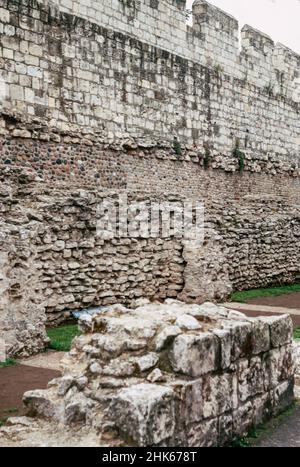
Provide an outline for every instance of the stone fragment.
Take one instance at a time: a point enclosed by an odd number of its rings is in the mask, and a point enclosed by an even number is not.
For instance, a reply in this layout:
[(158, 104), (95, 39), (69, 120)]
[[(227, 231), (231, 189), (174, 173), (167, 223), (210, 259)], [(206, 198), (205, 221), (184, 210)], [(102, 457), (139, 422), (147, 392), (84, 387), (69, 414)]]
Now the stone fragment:
[(136, 359), (136, 362), (139, 369), (142, 372), (149, 370), (155, 366), (158, 362), (159, 360), (159, 356), (155, 353), (150, 353)]
[(29, 427), (34, 423), (34, 419), (30, 417), (22, 416), (18, 417), (11, 417), (6, 421), (6, 425), (10, 426), (19, 425), (27, 427)]
[(108, 365), (104, 366), (100, 373), (104, 375), (104, 376), (121, 377), (127, 377), (131, 376), (135, 373), (136, 369), (136, 363), (134, 362), (124, 360), (116, 359), (111, 361)]
[(175, 325), (184, 330), (196, 330), (201, 329), (201, 326), (197, 320), (192, 316), (187, 314), (183, 314), (176, 319)]
[(101, 375), (103, 373), (102, 368), (102, 366), (97, 362), (93, 362), (90, 366), (90, 371), (92, 374), (96, 374)]
[(228, 310), (228, 319), (233, 320), (237, 319), (238, 320), (242, 321), (245, 320), (247, 321), (248, 319), (246, 315), (245, 314), (235, 310)]
[(42, 418), (49, 419), (60, 420), (62, 417), (62, 406), (54, 403), (49, 394), (48, 390), (32, 390), (24, 393), (23, 398), (23, 402), (26, 408), (26, 414), (29, 416), (38, 416)]
[(163, 374), (159, 368), (155, 368), (147, 377), (147, 381), (148, 381), (151, 383), (162, 382), (166, 381), (166, 377)]
[(88, 410), (94, 405), (92, 401), (88, 399), (81, 393), (75, 395), (70, 403), (66, 404), (65, 411), (65, 422), (67, 425), (80, 423), (85, 424), (88, 413)]
[(206, 302), (201, 305), (193, 308), (190, 313), (194, 316), (199, 319), (204, 318), (208, 318), (212, 320), (217, 320), (223, 318), (227, 318), (228, 316), (228, 309), (210, 302)]
[(160, 351), (167, 347), (167, 346), (171, 344), (171, 343), (175, 337), (182, 333), (180, 327), (176, 326), (167, 326), (157, 335), (156, 340), (156, 351)]
[(60, 377), (59, 381), (57, 393), (60, 396), (64, 396), (68, 391), (74, 383), (74, 378), (71, 376), (65, 376), (61, 378)]

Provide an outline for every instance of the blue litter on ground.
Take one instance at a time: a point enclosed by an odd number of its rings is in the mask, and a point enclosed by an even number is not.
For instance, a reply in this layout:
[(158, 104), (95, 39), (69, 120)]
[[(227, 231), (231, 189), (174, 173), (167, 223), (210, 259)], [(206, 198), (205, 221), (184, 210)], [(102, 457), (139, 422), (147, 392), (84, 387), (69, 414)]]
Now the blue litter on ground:
[(74, 311), (72, 312), (72, 316), (77, 319), (78, 319), (83, 315), (87, 315), (85, 314), (92, 316), (101, 312), (107, 311), (108, 309), (109, 308), (102, 306), (98, 306), (100, 307), (94, 307), (83, 309), (78, 311)]

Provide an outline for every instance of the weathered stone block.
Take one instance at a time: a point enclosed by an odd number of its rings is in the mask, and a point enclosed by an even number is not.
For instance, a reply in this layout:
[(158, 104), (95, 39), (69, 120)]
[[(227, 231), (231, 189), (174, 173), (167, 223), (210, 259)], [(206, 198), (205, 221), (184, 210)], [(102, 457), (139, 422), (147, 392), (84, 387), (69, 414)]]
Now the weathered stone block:
[(264, 375), (262, 362), (260, 358), (258, 357), (249, 360), (240, 360), (238, 364), (239, 397), (243, 403), (251, 397), (255, 397), (255, 396), (264, 392)]
[(230, 331), (230, 330), (215, 329), (213, 332), (218, 338), (220, 342), (220, 365), (223, 370), (231, 366), (231, 362), (232, 340), (232, 335)]
[(291, 317), (288, 315), (281, 316), (268, 318), (270, 326), (271, 344), (274, 347), (279, 347), (279, 346), (291, 343), (293, 338), (293, 325)]
[(218, 419), (213, 419), (215, 420), (204, 421), (200, 423), (190, 426), (187, 430), (186, 436), (187, 440), (186, 446), (191, 447), (212, 447), (217, 446), (218, 442)]
[(238, 409), (233, 412), (233, 436), (240, 437), (242, 437), (246, 435), (248, 431), (251, 427), (253, 423), (253, 407), (251, 402), (241, 405)]
[(252, 353), (252, 324), (247, 322), (233, 321), (224, 321), (223, 326), (225, 329), (230, 330), (231, 334), (232, 341), (231, 354), (232, 361), (236, 361), (239, 358), (250, 356)]
[(26, 408), (26, 414), (29, 416), (36, 416), (47, 419), (62, 420), (63, 416), (63, 408), (62, 404), (56, 404), (52, 399), (49, 394), (49, 390), (35, 390), (24, 393), (23, 398), (23, 402)]
[(233, 380), (233, 374), (222, 374), (224, 375), (211, 376), (211, 375), (203, 377), (203, 418), (213, 418), (225, 413), (233, 410), (237, 396), (236, 391), (236, 387)]
[(156, 445), (171, 438), (174, 434), (175, 424), (175, 403), (174, 394), (172, 390), (166, 387), (150, 384), (140, 384), (122, 390), (115, 396), (110, 405), (109, 410), (110, 416), (118, 428), (125, 436), (133, 439), (138, 446), (149, 446)]
[(262, 320), (253, 320), (252, 325), (252, 351), (255, 356), (263, 352), (267, 352), (270, 348), (271, 343), (270, 338), (270, 329), (268, 323)]
[(272, 393), (272, 404), (273, 414), (276, 415), (282, 412), (290, 406), (294, 401), (294, 380), (290, 380), (292, 381), (287, 381), (281, 384), (274, 389)]
[(201, 333), (198, 335), (186, 334), (177, 336), (174, 341), (172, 348), (169, 353), (169, 356), (172, 367), (175, 372), (180, 373), (197, 378), (197, 377), (218, 369), (220, 364), (219, 359), (219, 341), (217, 337), (210, 333)]
[(183, 383), (180, 391), (179, 402), (178, 400), (179, 407), (178, 422), (185, 427), (190, 425), (196, 423), (200, 422), (203, 418), (203, 378), (187, 383)]

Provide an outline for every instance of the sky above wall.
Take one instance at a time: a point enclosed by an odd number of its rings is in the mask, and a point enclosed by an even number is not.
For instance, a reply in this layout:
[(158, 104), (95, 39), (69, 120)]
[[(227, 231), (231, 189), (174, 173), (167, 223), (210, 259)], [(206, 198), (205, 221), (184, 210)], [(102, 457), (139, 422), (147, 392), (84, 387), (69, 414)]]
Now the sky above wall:
[[(260, 30), (271, 36), (275, 42), (280, 42), (289, 47), (300, 54), (300, 0), (209, 0), (209, 2), (231, 14), (239, 20), (240, 28), (245, 24), (248, 24), (255, 28)], [(190, 8), (194, 0), (187, 0), (187, 7)]]

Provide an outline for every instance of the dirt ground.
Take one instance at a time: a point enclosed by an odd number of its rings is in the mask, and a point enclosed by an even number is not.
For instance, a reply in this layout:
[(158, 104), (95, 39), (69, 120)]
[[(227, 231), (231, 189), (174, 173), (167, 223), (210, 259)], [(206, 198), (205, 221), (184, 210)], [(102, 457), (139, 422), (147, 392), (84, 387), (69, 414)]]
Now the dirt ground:
[(263, 297), (251, 299), (247, 301), (247, 303), (252, 304), (264, 305), (268, 306), (283, 307), (287, 308), (300, 309), (300, 292), (296, 292), (275, 297), (269, 296), (271, 297)]
[(25, 391), (35, 389), (42, 389), (46, 388), (49, 381), (61, 375), (60, 372), (55, 370), (39, 368), (23, 365), (17, 365), (4, 368), (0, 368), (0, 420), (13, 416), (23, 415), (24, 413), (22, 403), (22, 397)]
[[(243, 313), (249, 317), (271, 316), (277, 316), (278, 318), (278, 314), (276, 313), (265, 312), (261, 311), (243, 310), (242, 313)], [(300, 327), (300, 316), (292, 315), (291, 316), (293, 322), (294, 328), (296, 328)]]
[[(246, 304), (252, 305), (271, 306), (275, 307), (290, 308), (295, 310), (300, 309), (300, 293), (290, 293), (292, 294), (287, 294), (275, 297), (261, 297), (248, 300)], [(250, 317), (267, 316), (279, 316), (275, 313), (247, 310), (248, 311), (243, 311), (246, 315)], [(294, 327), (300, 327), (300, 316), (291, 314), (291, 317), (293, 321)]]

